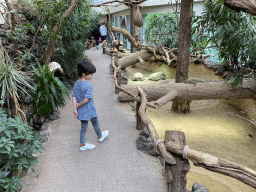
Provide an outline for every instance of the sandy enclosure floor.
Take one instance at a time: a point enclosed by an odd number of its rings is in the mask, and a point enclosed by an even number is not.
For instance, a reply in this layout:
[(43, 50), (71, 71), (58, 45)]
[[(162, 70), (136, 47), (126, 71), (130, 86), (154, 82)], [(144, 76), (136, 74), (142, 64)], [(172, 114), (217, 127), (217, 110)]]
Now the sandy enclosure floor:
[[(157, 131), (160, 137), (164, 139), (165, 130), (177, 130), (182, 131), (185, 133), (187, 145), (191, 148), (197, 150), (244, 165), (256, 171), (256, 127), (250, 124), (246, 121), (229, 115), (228, 112), (241, 116), (245, 118), (249, 119), (247, 115), (238, 111), (233, 107), (229, 105), (222, 100), (200, 100), (191, 102), (191, 112), (188, 114), (178, 114), (171, 111), (172, 102), (170, 102), (160, 109), (147, 108), (147, 116), (152, 120)], [(190, 161), (191, 169), (187, 176), (188, 182), (188, 189), (191, 189), (193, 183), (198, 182), (206, 186), (211, 192), (233, 192), (256, 192), (256, 189), (244, 184), (238, 180), (213, 172), (206, 170), (202, 168), (193, 166), (192, 162)], [(142, 84), (155, 83), (146, 79), (143, 81), (132, 81), (131, 78), (135, 72), (141, 72), (147, 78), (152, 73), (146, 70), (127, 67), (128, 79), (128, 84)], [(256, 110), (256, 108), (250, 110)]]

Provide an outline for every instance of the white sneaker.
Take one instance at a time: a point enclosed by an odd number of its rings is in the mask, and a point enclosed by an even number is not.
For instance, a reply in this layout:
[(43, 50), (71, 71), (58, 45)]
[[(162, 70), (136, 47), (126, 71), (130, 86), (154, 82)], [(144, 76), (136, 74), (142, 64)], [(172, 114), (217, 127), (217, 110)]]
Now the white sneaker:
[(109, 131), (107, 130), (103, 132), (102, 131), (102, 136), (99, 140), (99, 142), (103, 142), (105, 138), (109, 135)]
[(80, 149), (80, 151), (91, 150), (95, 148), (95, 145), (87, 143), (86, 142), (85, 146), (81, 146)]

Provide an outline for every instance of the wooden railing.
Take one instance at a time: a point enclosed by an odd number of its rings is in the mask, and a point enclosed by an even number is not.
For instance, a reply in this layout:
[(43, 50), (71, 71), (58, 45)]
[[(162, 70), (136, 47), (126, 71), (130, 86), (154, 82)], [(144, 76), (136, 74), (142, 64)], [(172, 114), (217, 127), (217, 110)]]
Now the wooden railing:
[(119, 65), (117, 60), (116, 53), (112, 51), (111, 62), (111, 67), (113, 68), (114, 74), (113, 73), (116, 90), (116, 94), (121, 91), (133, 97), (136, 102), (137, 102), (136, 109), (137, 127), (142, 127), (146, 126), (151, 137), (153, 142), (155, 143), (161, 155), (164, 159), (166, 163), (165, 170), (165, 174), (167, 181), (168, 187), (168, 191), (173, 191), (177, 192), (184, 191), (186, 184), (186, 175), (190, 168), (187, 158), (191, 160), (195, 166), (199, 166), (211, 171), (217, 172), (237, 179), (246, 184), (256, 188), (256, 172), (249, 168), (239, 164), (223, 159), (218, 158), (203, 152), (197, 151), (190, 148), (186, 145), (185, 136), (183, 132), (179, 131), (166, 131), (165, 137), (165, 141), (161, 140), (158, 135), (154, 126), (153, 122), (147, 117), (146, 110), (146, 106), (157, 108), (148, 102), (146, 94), (141, 87), (136, 87), (140, 95), (135, 95), (121, 87), (121, 69)]

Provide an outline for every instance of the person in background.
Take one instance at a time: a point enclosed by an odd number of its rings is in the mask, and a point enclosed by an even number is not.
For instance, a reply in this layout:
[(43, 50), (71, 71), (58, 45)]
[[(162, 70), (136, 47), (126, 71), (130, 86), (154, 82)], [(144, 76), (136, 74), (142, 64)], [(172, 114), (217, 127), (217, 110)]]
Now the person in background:
[(95, 25), (94, 29), (92, 33), (92, 35), (94, 38), (96, 42), (96, 47), (98, 50), (99, 44), (99, 39), (101, 35), (99, 29), (98, 30), (98, 26)]
[(102, 41), (107, 40), (107, 29), (105, 25), (103, 24), (105, 23), (101, 23), (100, 31), (101, 37), (101, 41), (104, 42)]

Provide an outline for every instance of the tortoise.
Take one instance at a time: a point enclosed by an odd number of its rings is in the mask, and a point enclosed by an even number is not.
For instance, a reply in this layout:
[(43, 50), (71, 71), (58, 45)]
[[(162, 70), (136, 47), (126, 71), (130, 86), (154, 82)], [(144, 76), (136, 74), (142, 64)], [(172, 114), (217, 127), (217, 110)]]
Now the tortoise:
[(135, 81), (143, 81), (144, 79), (144, 75), (142, 73), (138, 72), (137, 72), (133, 74), (132, 80)]
[(164, 74), (161, 72), (157, 72), (152, 74), (151, 74), (148, 79), (152, 81), (165, 80), (166, 78), (165, 74)]

